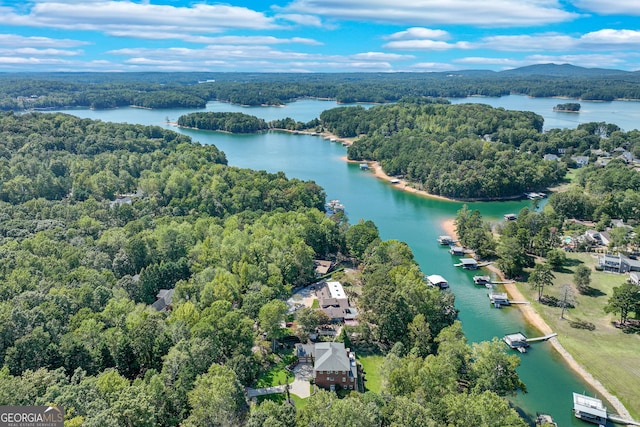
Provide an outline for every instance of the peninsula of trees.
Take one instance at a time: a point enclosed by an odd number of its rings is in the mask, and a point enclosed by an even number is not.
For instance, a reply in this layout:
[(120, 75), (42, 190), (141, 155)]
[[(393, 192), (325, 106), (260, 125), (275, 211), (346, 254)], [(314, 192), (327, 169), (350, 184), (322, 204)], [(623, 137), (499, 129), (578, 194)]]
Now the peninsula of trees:
[(126, 73), (126, 77), (115, 73), (52, 73), (32, 74), (9, 73), (0, 75), (0, 110), (58, 109), (71, 107), (110, 108), (133, 106), (148, 108), (204, 108), (207, 101), (215, 100), (244, 105), (279, 105), (298, 99), (308, 97), (334, 99), (341, 103), (370, 102), (381, 103), (394, 102), (406, 96), (437, 97), (500, 96), (519, 94), (535, 97), (548, 97), (557, 96), (585, 100), (610, 101), (616, 99), (640, 99), (640, 71), (635, 73), (612, 70), (599, 70), (565, 66), (536, 66), (500, 72), (467, 71), (439, 73), (319, 74), (205, 73)]
[[(342, 213), (327, 217), (324, 211), (325, 193), (317, 184), (274, 174), (230, 167), (217, 147), (198, 145), (185, 136), (159, 127), (106, 123), (59, 114), (17, 113), (0, 113), (0, 138), (4, 141), (0, 155), (0, 282), (0, 405), (63, 405), (69, 426), (193, 426), (216, 425), (283, 426), (340, 425), (467, 426), (470, 419), (483, 424), (523, 427), (527, 425), (502, 397), (525, 387), (517, 376), (518, 356), (508, 355), (499, 340), (468, 346), (456, 317), (453, 294), (428, 287), (406, 243), (381, 240), (373, 222), (350, 225)], [(316, 281), (313, 258), (345, 260), (364, 266), (357, 277), (362, 293), (357, 302), (363, 320), (359, 326), (346, 328), (343, 338), (356, 346), (376, 349), (384, 355), (384, 393), (368, 392), (339, 398), (322, 390), (309, 398), (305, 407), (269, 402), (249, 406), (243, 390), (276, 365), (277, 357), (269, 341), (282, 341), (293, 332), (280, 326), (288, 317), (285, 301), (296, 287)], [(175, 289), (171, 312), (159, 311), (150, 306), (160, 289)]]

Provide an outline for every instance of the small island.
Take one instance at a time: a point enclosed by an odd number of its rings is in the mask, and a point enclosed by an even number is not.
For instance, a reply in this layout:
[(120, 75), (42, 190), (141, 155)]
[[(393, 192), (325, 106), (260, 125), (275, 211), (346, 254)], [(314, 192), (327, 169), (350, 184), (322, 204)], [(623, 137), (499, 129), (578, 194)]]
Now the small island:
[(579, 113), (581, 106), (579, 103), (563, 103), (561, 104), (557, 104), (553, 109), (553, 111), (558, 112), (562, 112)]

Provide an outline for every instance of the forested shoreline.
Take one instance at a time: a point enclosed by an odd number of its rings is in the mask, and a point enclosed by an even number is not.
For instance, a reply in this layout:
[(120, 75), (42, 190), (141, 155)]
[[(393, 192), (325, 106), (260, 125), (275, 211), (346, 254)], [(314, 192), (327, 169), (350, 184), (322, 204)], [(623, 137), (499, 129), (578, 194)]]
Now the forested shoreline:
[(28, 110), (72, 108), (80, 107), (100, 109), (133, 106), (148, 108), (205, 108), (206, 102), (214, 100), (249, 106), (280, 105), (302, 98), (334, 99), (340, 103), (354, 103), (358, 102), (381, 103), (395, 102), (406, 96), (456, 98), (475, 96), (505, 96), (511, 94), (521, 94), (533, 97), (564, 97), (589, 101), (609, 101), (617, 99), (640, 99), (640, 73), (606, 71), (590, 72), (577, 68), (560, 74), (555, 69), (525, 70), (512, 70), (499, 73), (463, 71), (450, 73), (320, 74), (214, 73), (127, 73), (127, 79), (112, 73), (15, 73), (0, 74), (0, 110)]
[[(66, 426), (272, 425), (275, 418), (284, 426), (331, 425), (338, 419), (341, 425), (466, 426), (469, 418), (509, 426), (527, 425), (502, 397), (525, 388), (517, 376), (518, 357), (507, 354), (499, 341), (468, 345), (456, 319), (453, 294), (428, 287), (407, 244), (396, 241), (381, 241), (373, 223), (349, 224), (345, 215), (326, 216), (324, 190), (313, 182), (228, 166), (224, 154), (215, 147), (196, 144), (188, 137), (159, 127), (108, 123), (55, 113), (0, 114), (0, 136), (4, 142), (0, 156), (0, 252), (3, 258), (0, 275), (0, 405), (61, 405), (66, 409)], [(384, 393), (351, 394), (341, 399), (322, 390), (309, 398), (304, 408), (271, 402), (249, 405), (244, 390), (274, 365), (277, 357), (271, 346), (293, 332), (280, 326), (287, 318), (284, 300), (299, 286), (315, 282), (315, 259), (349, 260), (363, 266), (357, 278), (363, 292), (357, 303), (363, 317), (360, 326), (346, 328), (343, 338), (356, 347), (374, 349), (384, 356)], [(150, 306), (160, 289), (175, 289), (171, 312), (158, 311)]]

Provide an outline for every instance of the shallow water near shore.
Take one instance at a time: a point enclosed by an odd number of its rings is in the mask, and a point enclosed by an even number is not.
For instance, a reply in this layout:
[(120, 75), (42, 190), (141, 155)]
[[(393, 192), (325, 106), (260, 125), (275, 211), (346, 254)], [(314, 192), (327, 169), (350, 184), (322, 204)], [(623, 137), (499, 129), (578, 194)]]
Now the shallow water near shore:
[[(176, 128), (164, 123), (168, 117), (173, 122), (181, 115), (194, 110), (147, 110), (126, 108), (115, 110), (70, 110), (65, 112), (82, 117), (111, 121), (163, 126), (183, 133), (204, 144), (214, 144), (226, 153), (230, 165), (274, 172), (284, 171), (288, 177), (313, 180), (325, 188), (327, 199), (341, 199), (352, 224), (361, 219), (370, 219), (377, 223), (382, 239), (396, 239), (409, 244), (424, 274), (440, 274), (447, 279), (454, 294), (465, 334), (470, 342), (479, 342), (519, 331), (530, 337), (540, 336), (539, 332), (526, 324), (516, 307), (496, 309), (489, 304), (486, 288), (473, 285), (472, 277), (479, 272), (466, 271), (452, 265), (459, 261), (435, 241), (438, 235), (444, 234), (441, 223), (455, 216), (462, 203), (428, 198), (398, 190), (392, 184), (378, 179), (369, 171), (362, 171), (357, 164), (352, 164), (342, 161), (347, 150), (338, 143), (332, 143), (318, 136), (298, 135), (282, 132), (270, 132), (251, 135), (236, 135)], [(547, 342), (532, 344), (528, 353), (520, 355), (521, 365), (518, 371), (529, 392), (510, 399), (528, 419), (532, 420), (537, 412), (550, 413), (560, 426), (589, 426), (572, 415), (572, 392), (584, 392), (593, 396), (595, 391), (567, 366), (557, 352)], [(291, 117), (300, 121), (308, 121), (319, 115), (321, 111), (338, 105), (331, 101), (303, 100), (283, 107), (262, 107), (246, 108), (218, 102), (208, 104), (206, 111), (240, 111), (270, 120), (278, 118)], [(517, 213), (523, 207), (532, 205), (528, 200), (466, 204), (472, 209), (479, 209), (485, 219), (501, 222), (505, 213)], [(626, 105), (634, 108), (626, 114), (615, 113), (623, 117), (640, 117), (640, 103), (614, 104), (616, 110)], [(559, 100), (543, 100), (550, 104), (549, 114), (564, 114), (551, 112)], [(580, 113), (580, 121), (608, 121), (603, 119), (587, 119), (587, 114)], [(491, 100), (505, 102), (502, 98), (478, 98), (486, 103)], [(528, 104), (511, 109), (533, 110)], [(632, 120), (620, 127), (628, 130)], [(529, 103), (530, 98), (521, 97)]]

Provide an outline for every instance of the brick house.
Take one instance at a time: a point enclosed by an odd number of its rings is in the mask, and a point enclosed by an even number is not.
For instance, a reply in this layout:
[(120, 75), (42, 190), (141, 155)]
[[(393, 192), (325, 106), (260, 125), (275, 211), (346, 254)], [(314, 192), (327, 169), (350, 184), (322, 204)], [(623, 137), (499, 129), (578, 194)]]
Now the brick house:
[(319, 387), (324, 389), (333, 390), (339, 388), (359, 391), (358, 380), (358, 371), (355, 356), (355, 354), (345, 347), (343, 343), (335, 342), (320, 342), (313, 345), (305, 344), (296, 344), (296, 352), (301, 362), (309, 362), (313, 361), (313, 375), (315, 384)]

